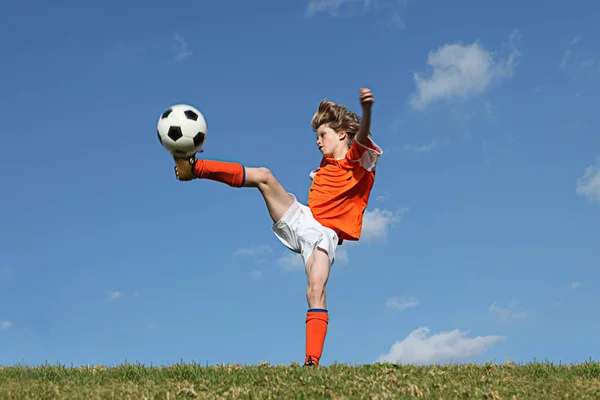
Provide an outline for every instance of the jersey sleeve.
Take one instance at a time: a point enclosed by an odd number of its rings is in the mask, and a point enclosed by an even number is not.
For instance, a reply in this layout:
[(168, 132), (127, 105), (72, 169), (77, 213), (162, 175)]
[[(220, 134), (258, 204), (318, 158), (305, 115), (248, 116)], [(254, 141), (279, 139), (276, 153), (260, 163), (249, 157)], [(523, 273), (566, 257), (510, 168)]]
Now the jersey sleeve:
[(346, 156), (349, 161), (356, 162), (358, 161), (360, 166), (368, 171), (372, 171), (375, 170), (377, 164), (383, 152), (381, 148), (369, 137), (368, 137), (365, 145), (359, 143), (355, 140), (352, 144)]

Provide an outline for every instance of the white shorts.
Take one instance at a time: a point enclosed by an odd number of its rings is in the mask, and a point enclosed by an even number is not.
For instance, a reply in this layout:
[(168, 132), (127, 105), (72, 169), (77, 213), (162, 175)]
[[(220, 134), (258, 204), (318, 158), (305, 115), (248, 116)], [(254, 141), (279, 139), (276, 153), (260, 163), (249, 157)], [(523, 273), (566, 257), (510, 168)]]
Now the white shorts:
[(316, 248), (319, 248), (326, 251), (329, 257), (330, 265), (333, 265), (335, 258), (335, 254), (338, 243), (338, 236), (336, 232), (329, 228), (323, 226), (315, 219), (309, 207), (298, 202), (296, 198), (293, 194), (288, 194), (295, 199), (293, 203), (281, 219), (272, 226), (272, 230), (281, 242), (292, 251), (301, 255), (305, 265), (308, 259)]

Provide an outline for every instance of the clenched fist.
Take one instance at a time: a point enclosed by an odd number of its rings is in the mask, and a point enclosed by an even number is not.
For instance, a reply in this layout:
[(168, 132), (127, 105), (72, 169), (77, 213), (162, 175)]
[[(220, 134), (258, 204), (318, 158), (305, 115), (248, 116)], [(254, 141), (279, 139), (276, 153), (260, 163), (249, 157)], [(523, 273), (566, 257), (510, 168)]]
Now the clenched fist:
[(360, 102), (364, 110), (365, 109), (370, 109), (374, 103), (374, 99), (371, 90), (367, 88), (362, 88), (360, 91)]

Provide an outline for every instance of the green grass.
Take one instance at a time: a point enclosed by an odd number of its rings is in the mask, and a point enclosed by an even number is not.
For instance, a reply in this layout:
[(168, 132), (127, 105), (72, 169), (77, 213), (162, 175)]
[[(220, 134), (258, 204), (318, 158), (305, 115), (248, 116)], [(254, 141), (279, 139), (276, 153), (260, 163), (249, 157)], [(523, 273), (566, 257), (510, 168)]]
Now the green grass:
[(266, 364), (251, 366), (234, 365), (208, 366), (182, 364), (160, 367), (127, 364), (114, 367), (91, 366), (87, 367), (70, 367), (47, 365), (34, 367), (22, 366), (0, 367), (0, 399), (244, 399), (400, 399), (404, 398), (459, 399), (471, 398), (484, 399), (600, 399), (600, 363), (588, 362), (574, 365), (554, 365), (547, 363), (486, 365), (463, 364), (424, 367), (381, 364), (354, 366), (340, 364), (324, 367), (302, 368), (297, 364), (277, 366)]

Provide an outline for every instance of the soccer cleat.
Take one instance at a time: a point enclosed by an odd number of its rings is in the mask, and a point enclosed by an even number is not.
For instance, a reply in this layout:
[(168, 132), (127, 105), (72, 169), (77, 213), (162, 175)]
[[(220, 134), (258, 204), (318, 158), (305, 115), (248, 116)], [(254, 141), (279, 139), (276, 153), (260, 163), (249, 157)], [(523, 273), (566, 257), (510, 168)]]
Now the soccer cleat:
[(318, 362), (314, 361), (310, 355), (305, 361), (303, 367), (312, 366), (318, 366)]

